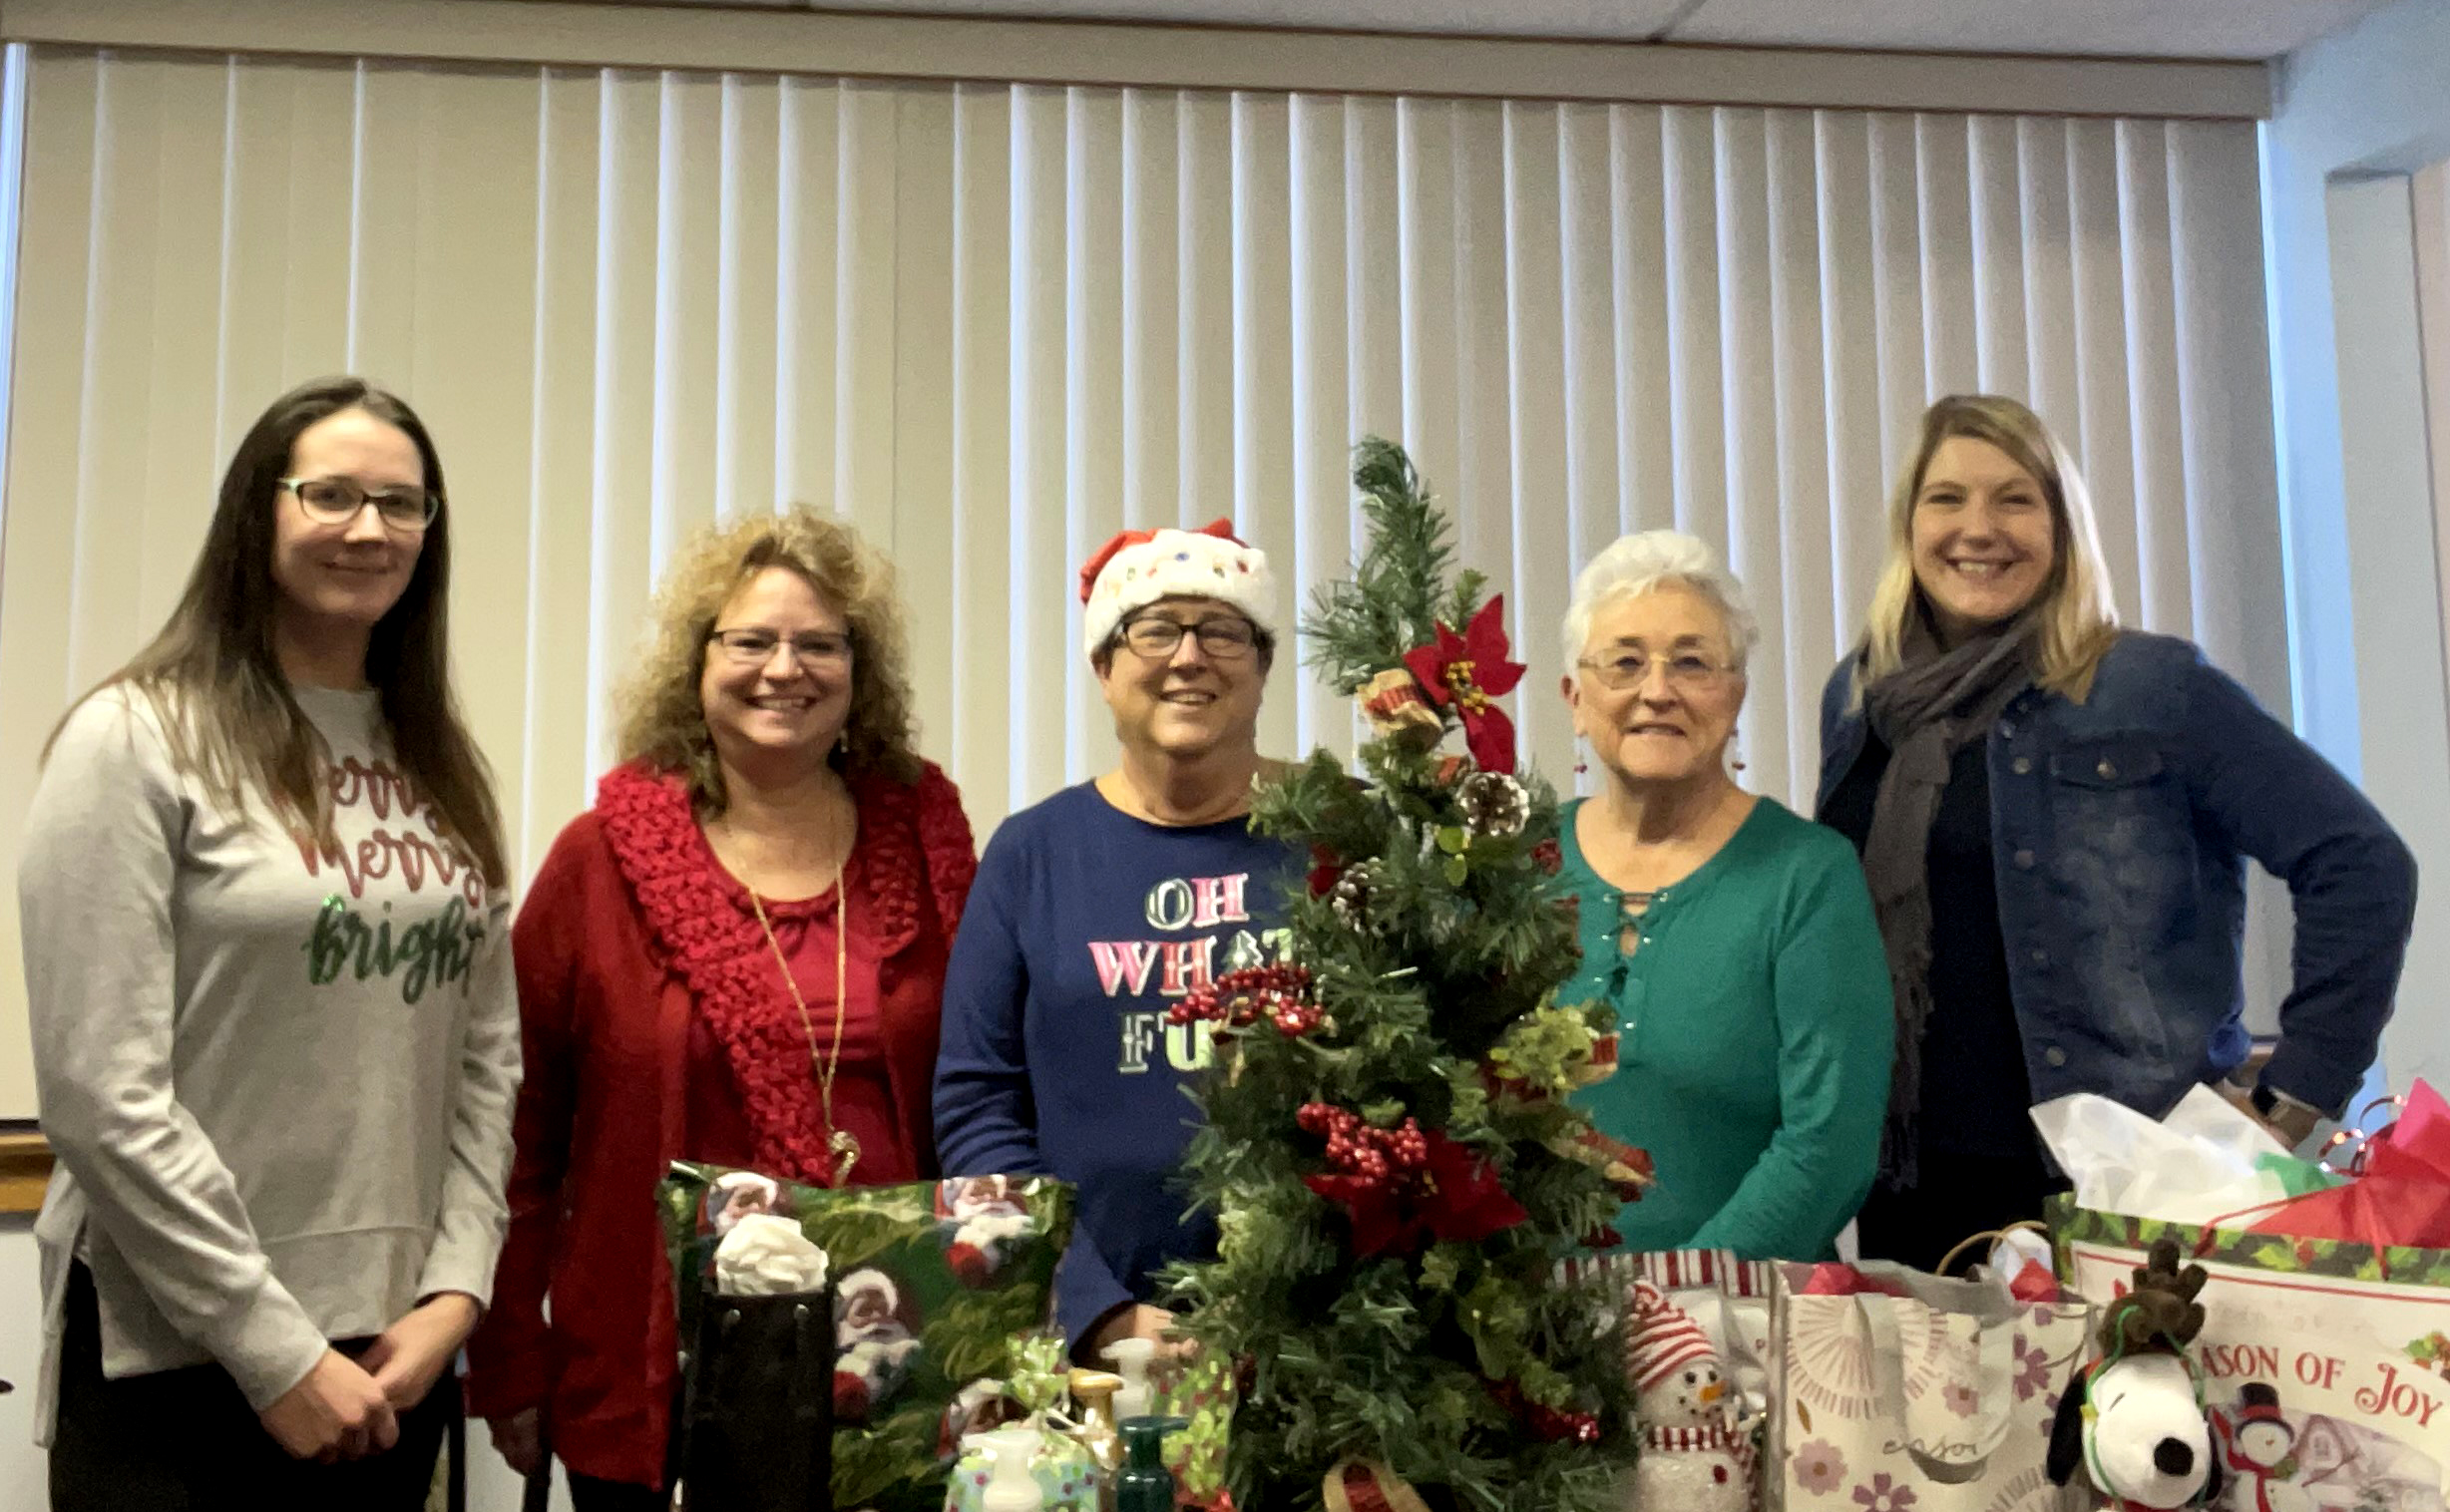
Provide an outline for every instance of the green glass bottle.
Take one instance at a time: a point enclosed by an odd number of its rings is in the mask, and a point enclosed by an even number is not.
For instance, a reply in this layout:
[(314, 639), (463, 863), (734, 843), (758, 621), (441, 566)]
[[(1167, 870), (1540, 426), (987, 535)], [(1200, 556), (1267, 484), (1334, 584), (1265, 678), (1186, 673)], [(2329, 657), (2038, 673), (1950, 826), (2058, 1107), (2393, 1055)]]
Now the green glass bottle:
[(1124, 1419), (1118, 1428), (1124, 1448), (1124, 1462), (1116, 1477), (1115, 1512), (1173, 1512), (1178, 1497), (1175, 1478), (1162, 1459), (1163, 1435), (1189, 1426), (1187, 1419), (1179, 1417), (1137, 1416)]

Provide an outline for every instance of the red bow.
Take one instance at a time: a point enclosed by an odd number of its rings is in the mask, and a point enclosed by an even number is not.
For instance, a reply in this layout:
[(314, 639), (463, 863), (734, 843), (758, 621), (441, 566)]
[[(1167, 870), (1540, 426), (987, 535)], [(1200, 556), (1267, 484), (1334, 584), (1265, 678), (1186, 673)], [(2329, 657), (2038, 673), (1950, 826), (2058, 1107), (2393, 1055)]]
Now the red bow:
[[(1079, 570), (1079, 596), (1082, 603), (1089, 602), (1098, 574), (1116, 554), (1130, 547), (1151, 542), (1156, 534), (1154, 530), (1126, 530), (1116, 534), (1088, 559)], [(1240, 546), (1247, 545), (1232, 533), (1232, 523), (1229, 517), (1221, 517), (1187, 534), (1210, 536)]]
[(1502, 596), (1493, 596), (1471, 619), (1460, 636), (1442, 622), (1436, 626), (1436, 644), (1408, 650), (1403, 659), (1432, 701), (1454, 708), (1464, 728), (1467, 748), (1482, 771), (1510, 773), (1516, 768), (1511, 719), (1491, 701), (1513, 690), (1526, 667), (1506, 659), (1510, 647), (1502, 622)]

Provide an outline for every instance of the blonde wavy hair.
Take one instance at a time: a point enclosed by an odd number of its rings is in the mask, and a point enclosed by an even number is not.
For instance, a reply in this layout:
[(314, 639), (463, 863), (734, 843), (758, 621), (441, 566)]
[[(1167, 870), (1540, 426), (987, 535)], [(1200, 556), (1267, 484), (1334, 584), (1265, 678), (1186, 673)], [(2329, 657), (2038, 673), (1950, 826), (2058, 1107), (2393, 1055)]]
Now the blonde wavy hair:
[(707, 646), (719, 612), (748, 581), (769, 567), (790, 569), (846, 618), (852, 645), (852, 693), (843, 746), (831, 759), (846, 778), (873, 772), (906, 783), (918, 781), (924, 765), (917, 751), (904, 617), (891, 567), (849, 527), (801, 504), (775, 516), (755, 516), (702, 529), (682, 545), (656, 595), (654, 620), (643, 659), (623, 683), (617, 700), (619, 761), (636, 761), (683, 776), (701, 813), (719, 813), (728, 805), (722, 775), (704, 716), (700, 687)]
[(2041, 483), (2053, 518), (2054, 556), (2050, 572), (2037, 596), (2039, 685), (2079, 703), (2085, 699), (2103, 656), (2118, 636), (2118, 622), (2091, 498), (2071, 454), (2036, 414), (2017, 400), (1995, 395), (1958, 395), (1942, 398), (1924, 411), (1919, 445), (1899, 476), (1888, 505), (1888, 556), (1871, 599), (1862, 658), (1854, 679), (1858, 698), (1862, 684), (1898, 670), (1911, 616), (1930, 612), (1913, 567), (1912, 524), (1917, 497), (1931, 458), (1946, 440), (1959, 436), (1993, 445)]

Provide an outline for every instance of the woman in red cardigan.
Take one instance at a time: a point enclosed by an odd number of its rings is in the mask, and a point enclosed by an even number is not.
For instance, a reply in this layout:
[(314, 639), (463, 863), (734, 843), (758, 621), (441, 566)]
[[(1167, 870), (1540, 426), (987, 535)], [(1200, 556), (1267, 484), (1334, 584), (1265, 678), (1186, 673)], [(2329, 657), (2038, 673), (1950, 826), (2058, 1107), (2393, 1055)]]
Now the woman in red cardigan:
[(526, 1077), (517, 1109), (510, 1227), (488, 1316), (470, 1343), (469, 1400), (514, 1468), (537, 1474), (547, 1444), (566, 1465), (579, 1511), (667, 1505), (666, 1447), (675, 1360), (672, 1292), (651, 1194), (672, 1158), (739, 1165), (813, 1184), (912, 1182), (936, 1176), (930, 1100), (946, 954), (976, 868), (971, 831), (953, 783), (915, 753), (901, 614), (887, 568), (843, 526), (804, 508), (710, 530), (686, 548), (663, 588), (651, 653), (622, 698), (621, 765), (603, 779), (595, 808), (565, 828), (534, 880), (512, 934), (524, 1025)]

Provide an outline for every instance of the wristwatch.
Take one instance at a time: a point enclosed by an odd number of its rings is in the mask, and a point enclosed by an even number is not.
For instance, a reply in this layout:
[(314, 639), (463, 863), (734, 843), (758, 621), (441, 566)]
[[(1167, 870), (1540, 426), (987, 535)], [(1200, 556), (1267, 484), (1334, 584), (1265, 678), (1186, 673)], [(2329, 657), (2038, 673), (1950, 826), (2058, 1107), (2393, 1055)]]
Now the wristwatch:
[(2320, 1110), (2273, 1087), (2267, 1082), (2257, 1082), (2248, 1094), (2249, 1103), (2258, 1117), (2287, 1137), (2292, 1145), (2300, 1143), (2311, 1134), (2322, 1116)]

